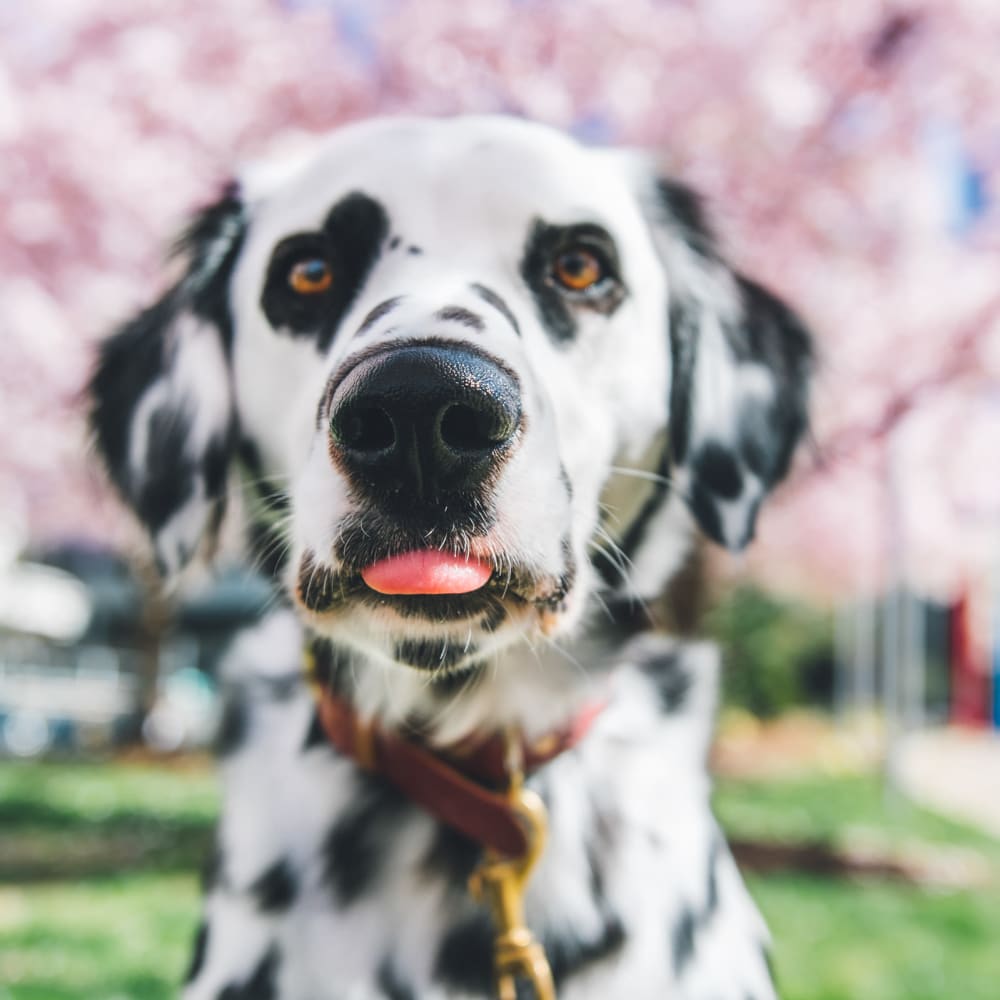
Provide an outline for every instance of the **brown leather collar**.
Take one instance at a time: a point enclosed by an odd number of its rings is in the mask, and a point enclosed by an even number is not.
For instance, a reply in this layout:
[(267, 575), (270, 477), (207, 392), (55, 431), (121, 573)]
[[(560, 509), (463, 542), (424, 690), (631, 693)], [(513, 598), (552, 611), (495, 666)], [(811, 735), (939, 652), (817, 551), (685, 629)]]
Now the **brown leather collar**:
[[(432, 816), (475, 841), (508, 857), (521, 857), (528, 849), (527, 834), (506, 792), (511, 783), (510, 741), (502, 732), (469, 739), (445, 752), (430, 749), (413, 738), (360, 717), (349, 702), (324, 686), (316, 686), (319, 719), (329, 741), (341, 753), (352, 758), (364, 769), (381, 775)], [(605, 706), (604, 701), (587, 704), (567, 726), (531, 743), (513, 747), (523, 773), (528, 775), (581, 741)]]

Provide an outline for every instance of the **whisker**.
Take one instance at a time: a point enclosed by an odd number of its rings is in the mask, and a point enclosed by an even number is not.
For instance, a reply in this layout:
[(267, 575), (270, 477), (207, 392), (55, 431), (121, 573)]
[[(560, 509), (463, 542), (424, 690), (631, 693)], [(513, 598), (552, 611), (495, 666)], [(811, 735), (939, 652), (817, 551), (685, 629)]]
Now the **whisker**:
[(652, 471), (613, 465), (609, 467), (611, 472), (616, 475), (643, 480), (670, 486), (674, 481), (671, 476), (658, 473)]

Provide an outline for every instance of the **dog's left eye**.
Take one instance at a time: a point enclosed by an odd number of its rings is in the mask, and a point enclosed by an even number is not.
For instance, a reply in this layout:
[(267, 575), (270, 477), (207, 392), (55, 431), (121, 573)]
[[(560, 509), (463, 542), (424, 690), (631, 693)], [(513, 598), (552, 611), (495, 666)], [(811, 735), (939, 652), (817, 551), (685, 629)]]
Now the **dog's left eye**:
[(319, 294), (327, 290), (332, 284), (333, 276), (329, 265), (324, 259), (316, 257), (302, 260), (293, 265), (288, 274), (288, 284), (295, 292), (305, 295)]
[(583, 292), (601, 284), (608, 275), (608, 270), (601, 258), (595, 252), (585, 247), (577, 246), (561, 252), (556, 256), (553, 262), (552, 274), (556, 282), (568, 291)]

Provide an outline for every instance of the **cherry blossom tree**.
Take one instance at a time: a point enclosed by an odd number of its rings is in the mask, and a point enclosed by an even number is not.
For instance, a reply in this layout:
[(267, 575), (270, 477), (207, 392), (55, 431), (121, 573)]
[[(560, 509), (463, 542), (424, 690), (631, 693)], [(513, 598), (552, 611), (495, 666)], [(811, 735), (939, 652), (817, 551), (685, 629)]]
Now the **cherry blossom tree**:
[(732, 260), (794, 302), (817, 330), (820, 352), (812, 446), (765, 516), (747, 568), (776, 584), (827, 594), (877, 587), (901, 573), (929, 592), (948, 594), (969, 576), (983, 576), (995, 556), (1000, 518), (1000, 213), (996, 211), (1000, 149), (1000, 17), (990, 0), (910, 0), (897, 5), (859, 0), (519, 0), (286, 0), (39, 0), (0, 8), (0, 208), (2, 215), (0, 334), (0, 486), (8, 513), (36, 541), (70, 536), (121, 543), (130, 536), (122, 513), (93, 469), (83, 430), (81, 394), (95, 343), (120, 318), (150, 299), (160, 284), (159, 254), (187, 212), (213, 195), (233, 162), (351, 119), (377, 113), (503, 111), (547, 121), (594, 142), (624, 143), (658, 150), (666, 169), (703, 191)]

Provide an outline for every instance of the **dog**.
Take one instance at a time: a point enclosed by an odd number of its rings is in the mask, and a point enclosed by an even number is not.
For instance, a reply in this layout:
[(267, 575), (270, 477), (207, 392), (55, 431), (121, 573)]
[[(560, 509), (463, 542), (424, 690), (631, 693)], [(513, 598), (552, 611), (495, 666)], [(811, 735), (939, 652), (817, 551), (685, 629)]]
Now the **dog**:
[(277, 583), (274, 610), (234, 642), (221, 674), (225, 700), (219, 743), (224, 800), (185, 996), (188, 1000), (416, 1000), (557, 995), (561, 998), (772, 998), (767, 933), (710, 811), (706, 757), (715, 702), (716, 657), (712, 647), (662, 635), (641, 612), (681, 569), (699, 533), (733, 550), (750, 542), (761, 501), (783, 477), (806, 424), (811, 336), (790, 307), (724, 263), (698, 198), (635, 152), (587, 148), (552, 128), (498, 116), (449, 119), (380, 119), (347, 125), (290, 157), (249, 167), (189, 224), (177, 247), (182, 271), (173, 286), (103, 343), (92, 380), (91, 428), (112, 480), (149, 533), (161, 572), (170, 577), (214, 544), (231, 484), (242, 493), (248, 556)]

